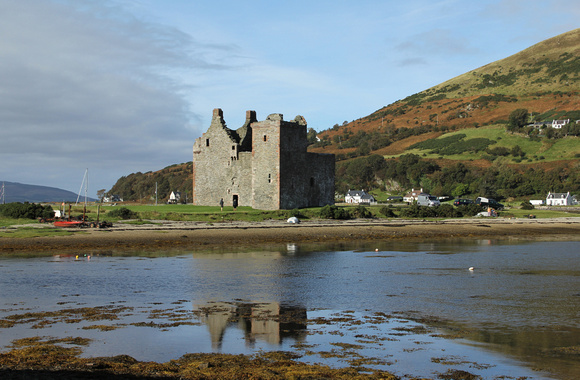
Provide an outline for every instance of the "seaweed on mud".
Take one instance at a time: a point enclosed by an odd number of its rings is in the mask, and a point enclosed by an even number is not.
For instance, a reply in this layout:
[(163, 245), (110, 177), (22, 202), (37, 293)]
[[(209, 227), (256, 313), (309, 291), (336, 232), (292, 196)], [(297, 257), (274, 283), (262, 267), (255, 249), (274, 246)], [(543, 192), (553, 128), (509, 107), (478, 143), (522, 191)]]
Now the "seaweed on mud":
[[(9, 352), (0, 354), (0, 377), (5, 378), (40, 378), (53, 380), (65, 378), (79, 378), (91, 379), (104, 378), (119, 379), (156, 378), (179, 379), (238, 379), (242, 378), (265, 379), (378, 379), (397, 380), (396, 376), (384, 371), (355, 366), (348, 368), (334, 368), (317, 364), (312, 365), (297, 361), (300, 356), (290, 352), (263, 352), (253, 355), (205, 354), (187, 354), (178, 359), (164, 363), (150, 362), (141, 362), (127, 355), (109, 357), (79, 358), (80, 349), (76, 347), (69, 348), (49, 343), (50, 340), (33, 339), (28, 346), (13, 349)], [(58, 343), (76, 342), (76, 338), (72, 338), (65, 342)]]
[(10, 327), (16, 324), (33, 324), (32, 328), (43, 328), (48, 327), (53, 324), (61, 322), (66, 323), (78, 323), (84, 321), (118, 320), (121, 314), (132, 310), (132, 308), (126, 307), (102, 306), (98, 307), (89, 307), (65, 309), (57, 311), (43, 312), (29, 312), (18, 314), (14, 314), (7, 316), (2, 320), (0, 320), (0, 325)]

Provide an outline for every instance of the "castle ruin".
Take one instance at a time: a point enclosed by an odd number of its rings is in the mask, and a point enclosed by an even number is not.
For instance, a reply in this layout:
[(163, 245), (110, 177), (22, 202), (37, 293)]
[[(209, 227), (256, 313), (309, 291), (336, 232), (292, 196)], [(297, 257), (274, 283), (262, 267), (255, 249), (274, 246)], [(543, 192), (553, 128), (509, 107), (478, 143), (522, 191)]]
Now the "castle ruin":
[(307, 152), (307, 123), (301, 115), (290, 121), (283, 121), (283, 114), (271, 114), (263, 121), (257, 121), (255, 111), (247, 111), (244, 125), (236, 130), (229, 129), (224, 121), (222, 109), (214, 109), (211, 124), (207, 131), (195, 141), (193, 148), (193, 204), (217, 206), (222, 198), (225, 205), (249, 206), (256, 209), (268, 210), (300, 208), (322, 206), (334, 203), (334, 175), (335, 161), (333, 154), (320, 154)]

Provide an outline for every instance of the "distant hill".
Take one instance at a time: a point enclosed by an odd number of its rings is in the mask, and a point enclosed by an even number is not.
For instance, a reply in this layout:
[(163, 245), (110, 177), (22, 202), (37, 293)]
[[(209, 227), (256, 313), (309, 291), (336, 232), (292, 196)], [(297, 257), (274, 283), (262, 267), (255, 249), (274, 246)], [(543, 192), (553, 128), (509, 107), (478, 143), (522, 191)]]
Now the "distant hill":
[(191, 160), (190, 162), (172, 165), (157, 171), (144, 173), (138, 172), (119, 178), (108, 194), (120, 196), (124, 201), (155, 200), (155, 190), (157, 187), (157, 198), (159, 202), (164, 202), (168, 200), (171, 192), (180, 192), (182, 200), (187, 202), (192, 193), (193, 181), (193, 168)]
[[(76, 202), (78, 195), (70, 191), (52, 187), (34, 185), (24, 184), (4, 181), (0, 183), (0, 189), (3, 182), (4, 185), (4, 197), (6, 203), (19, 202), (39, 203), (44, 202)], [(88, 201), (96, 201), (92, 198), (87, 198)], [(82, 196), (80, 200), (84, 201), (84, 196)]]

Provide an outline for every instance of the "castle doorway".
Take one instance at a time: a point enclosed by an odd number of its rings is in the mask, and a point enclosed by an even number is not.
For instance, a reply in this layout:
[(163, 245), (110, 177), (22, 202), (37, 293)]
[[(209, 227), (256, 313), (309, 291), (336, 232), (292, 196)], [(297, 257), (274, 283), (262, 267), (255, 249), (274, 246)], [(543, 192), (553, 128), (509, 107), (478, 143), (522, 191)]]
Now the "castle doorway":
[(238, 194), (234, 194), (232, 200), (233, 207), (234, 209), (237, 208), (239, 200)]

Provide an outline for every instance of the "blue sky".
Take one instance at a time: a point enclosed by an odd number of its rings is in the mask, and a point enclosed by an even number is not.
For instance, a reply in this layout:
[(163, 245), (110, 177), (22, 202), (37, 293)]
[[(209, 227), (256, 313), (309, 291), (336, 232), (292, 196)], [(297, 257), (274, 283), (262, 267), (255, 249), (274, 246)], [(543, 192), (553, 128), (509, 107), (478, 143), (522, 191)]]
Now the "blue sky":
[(580, 3), (576, 0), (545, 1), (493, 0), (468, 1), (450, 0), (371, 1), (281, 1), (89, 0), (0, 0), (0, 163), (0, 180), (57, 187), (78, 192), (86, 167), (89, 171), (91, 197), (100, 189), (110, 189), (119, 177), (135, 172), (155, 171), (171, 164), (190, 161), (193, 142), (208, 128), (213, 108), (222, 108), (227, 125), (234, 129), (243, 124), (246, 110), (255, 110), (260, 121), (271, 113), (282, 113), (287, 120), (303, 114), (310, 126), (318, 131), (365, 116), (386, 105), (491, 62), (502, 59), (546, 39), (579, 27)]

